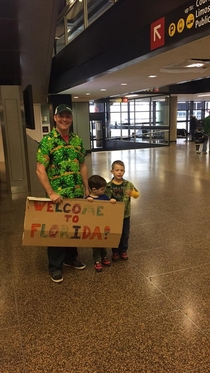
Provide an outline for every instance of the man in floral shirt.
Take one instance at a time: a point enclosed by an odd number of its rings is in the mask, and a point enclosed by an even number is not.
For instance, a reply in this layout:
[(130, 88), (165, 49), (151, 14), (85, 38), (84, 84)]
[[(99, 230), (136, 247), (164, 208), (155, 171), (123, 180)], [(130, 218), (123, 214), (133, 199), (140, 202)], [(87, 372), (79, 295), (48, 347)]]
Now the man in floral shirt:
[[(40, 141), (37, 153), (37, 168), (36, 173), (48, 197), (55, 203), (60, 203), (65, 198), (83, 198), (84, 194), (89, 196), (88, 181), (88, 174), (85, 159), (86, 152), (84, 148), (82, 138), (69, 131), (73, 121), (72, 110), (68, 105), (62, 104), (55, 109), (54, 119), (56, 126)], [(62, 269), (63, 264), (78, 269), (83, 269), (87, 266), (77, 260), (77, 248), (55, 247), (48, 247), (49, 270), (52, 281), (59, 282), (63, 282)]]

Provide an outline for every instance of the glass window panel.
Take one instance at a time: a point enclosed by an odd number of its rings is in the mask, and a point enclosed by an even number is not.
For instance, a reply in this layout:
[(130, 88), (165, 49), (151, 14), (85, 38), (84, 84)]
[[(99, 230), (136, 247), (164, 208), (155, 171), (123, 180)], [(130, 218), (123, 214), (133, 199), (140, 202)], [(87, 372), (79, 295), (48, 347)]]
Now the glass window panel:
[(201, 110), (203, 107), (202, 102), (197, 102), (197, 109)]
[(112, 6), (114, 5), (114, 1), (109, 1), (105, 2), (104, 0), (98, 0), (92, 1), (88, 0), (87, 9), (88, 7), (88, 21), (89, 25), (93, 22), (99, 17)]
[(135, 105), (135, 110), (145, 110), (149, 111), (149, 108), (150, 104), (147, 98), (145, 101), (144, 99), (138, 100), (137, 98)]
[(209, 115), (210, 107), (210, 101), (206, 101), (204, 105), (205, 107), (204, 113), (203, 111), (202, 113), (202, 118), (204, 118)]
[(128, 103), (121, 103), (121, 109), (123, 112), (127, 112), (128, 110)]
[(111, 113), (110, 116), (110, 124), (114, 126), (114, 127), (118, 125), (120, 122), (120, 114), (118, 113)]
[(134, 100), (130, 101), (129, 100), (130, 110), (130, 111), (134, 111), (135, 109), (135, 104)]
[[(135, 138), (135, 141), (144, 141), (160, 141), (162, 138), (165, 139), (165, 132), (161, 129), (156, 131), (152, 128), (147, 128), (150, 126), (160, 125), (162, 126), (164, 125), (169, 126), (169, 96), (158, 96), (152, 97), (137, 99), (133, 99), (126, 103), (121, 103), (117, 102), (111, 103), (110, 108), (110, 123), (109, 127), (111, 132), (110, 133), (110, 137), (121, 138), (124, 140), (136, 137)], [(144, 136), (137, 137), (133, 135), (138, 131), (144, 134)], [(148, 127), (145, 129), (141, 127), (147, 126)], [(146, 133), (150, 134), (147, 137), (145, 134)], [(151, 136), (150, 131), (152, 134)]]
[(120, 103), (114, 103), (110, 105), (110, 112), (120, 112)]
[(136, 112), (136, 123), (149, 123), (149, 112)]
[(54, 55), (58, 54), (66, 45), (65, 42), (65, 32), (64, 23), (64, 19), (62, 19), (57, 25), (56, 30), (54, 46)]
[(95, 103), (95, 112), (103, 113), (105, 109), (105, 107), (104, 103)]
[(130, 123), (133, 124), (135, 123), (135, 116), (133, 112), (131, 113), (130, 111)]
[(128, 123), (128, 113), (126, 112), (124, 113), (123, 111), (121, 118), (122, 119), (122, 123)]
[(104, 111), (104, 107), (105, 109), (104, 103), (90, 103), (89, 106), (89, 112), (92, 113), (103, 113)]
[[(168, 127), (169, 123), (169, 102), (168, 97), (163, 99), (161, 98), (157, 101), (155, 103), (155, 109), (154, 111), (155, 117), (153, 122), (153, 115), (152, 116), (153, 125), (167, 125)], [(153, 112), (151, 113), (153, 114)]]
[(95, 104), (93, 103), (89, 103), (89, 111), (90, 113), (94, 113), (95, 111)]
[(79, 34), (84, 30), (84, 23), (83, 2), (76, 1), (72, 6), (66, 17), (67, 21), (67, 27), (68, 39), (68, 43), (71, 41)]
[(201, 118), (201, 110), (194, 110), (193, 113), (193, 114), (199, 121)]
[(188, 102), (178, 102), (177, 105), (177, 109), (180, 110), (187, 110), (188, 108)]
[(187, 118), (187, 112), (185, 111), (181, 111), (177, 112), (177, 121), (184, 120), (188, 119)]

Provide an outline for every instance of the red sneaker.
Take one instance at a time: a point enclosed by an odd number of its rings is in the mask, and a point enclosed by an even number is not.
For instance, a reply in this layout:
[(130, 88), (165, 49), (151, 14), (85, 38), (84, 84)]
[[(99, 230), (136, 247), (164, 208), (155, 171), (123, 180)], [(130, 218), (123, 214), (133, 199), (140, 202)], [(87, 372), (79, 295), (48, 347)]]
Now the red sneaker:
[(124, 252), (120, 254), (121, 258), (124, 260), (128, 260), (128, 256), (126, 252)]
[(107, 257), (103, 257), (101, 261), (104, 266), (110, 266), (111, 265), (110, 261)]
[(99, 262), (95, 262), (94, 267), (97, 272), (101, 272), (102, 270), (102, 264)]
[(112, 261), (117, 261), (119, 259), (119, 255), (117, 253), (113, 253), (112, 257)]

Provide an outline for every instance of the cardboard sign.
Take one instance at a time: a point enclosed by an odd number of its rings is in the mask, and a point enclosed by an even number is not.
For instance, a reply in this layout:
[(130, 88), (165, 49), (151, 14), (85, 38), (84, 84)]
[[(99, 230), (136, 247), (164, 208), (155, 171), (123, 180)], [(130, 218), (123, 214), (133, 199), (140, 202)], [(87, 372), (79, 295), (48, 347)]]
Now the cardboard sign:
[(91, 202), (86, 199), (65, 199), (59, 204), (54, 204), (49, 198), (43, 198), (27, 197), (22, 245), (36, 246), (91, 247), (118, 247), (121, 235), (124, 215), (124, 202), (117, 202), (111, 205), (110, 201), (95, 201)]

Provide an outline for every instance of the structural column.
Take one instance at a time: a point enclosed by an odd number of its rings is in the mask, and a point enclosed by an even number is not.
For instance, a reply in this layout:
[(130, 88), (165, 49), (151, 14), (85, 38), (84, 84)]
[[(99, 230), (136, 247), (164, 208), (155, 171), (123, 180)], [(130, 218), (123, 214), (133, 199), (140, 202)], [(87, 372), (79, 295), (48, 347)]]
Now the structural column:
[(170, 99), (170, 107), (169, 105), (170, 111), (169, 119), (170, 129), (170, 142), (176, 142), (177, 136), (177, 96), (171, 96)]
[(2, 103), (1, 116), (2, 136), (4, 149), (5, 165), (7, 180), (7, 184), (12, 193), (27, 192), (30, 188), (29, 173), (27, 167), (27, 156), (26, 133), (25, 123), (21, 115), (20, 98), (20, 86), (0, 86), (1, 102)]

